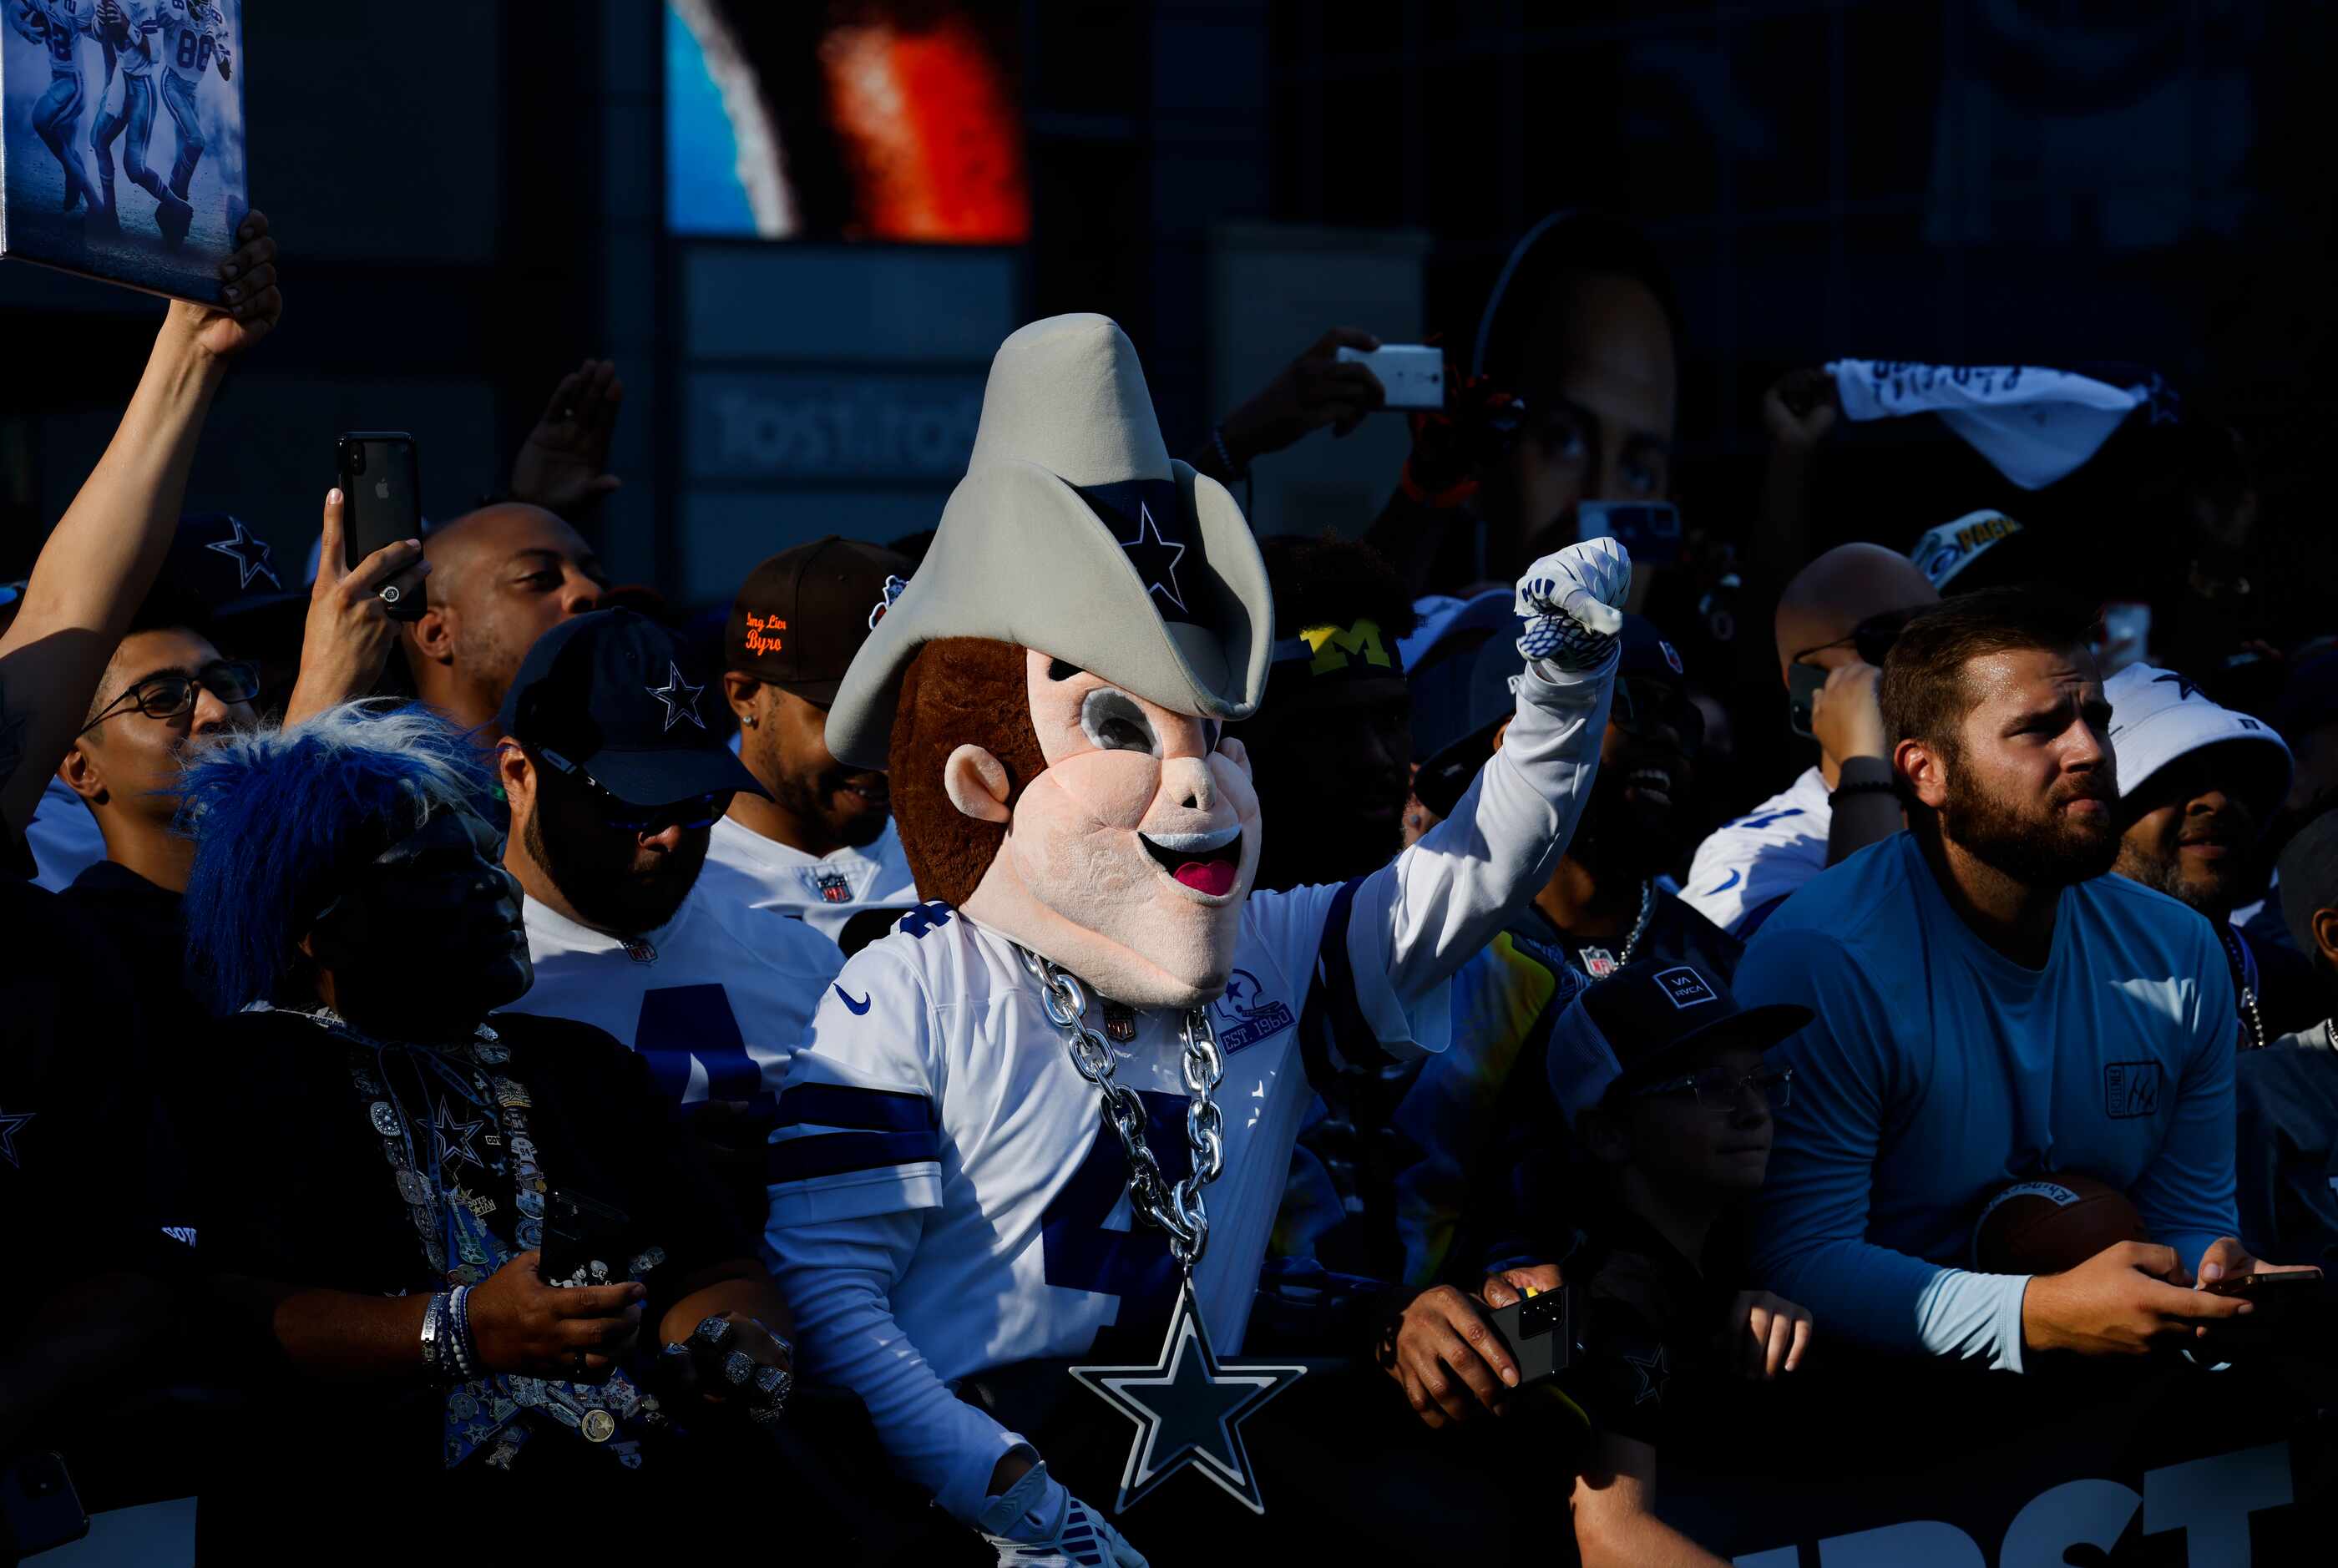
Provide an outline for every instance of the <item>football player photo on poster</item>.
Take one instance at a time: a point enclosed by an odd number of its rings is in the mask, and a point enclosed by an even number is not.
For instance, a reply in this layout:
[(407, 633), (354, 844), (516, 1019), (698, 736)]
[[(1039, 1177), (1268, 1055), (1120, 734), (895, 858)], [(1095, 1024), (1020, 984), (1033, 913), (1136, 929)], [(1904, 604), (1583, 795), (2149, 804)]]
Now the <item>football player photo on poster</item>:
[(209, 300), (247, 210), (241, 13), (245, 0), (0, 0), (0, 255), (43, 263), (151, 292)]

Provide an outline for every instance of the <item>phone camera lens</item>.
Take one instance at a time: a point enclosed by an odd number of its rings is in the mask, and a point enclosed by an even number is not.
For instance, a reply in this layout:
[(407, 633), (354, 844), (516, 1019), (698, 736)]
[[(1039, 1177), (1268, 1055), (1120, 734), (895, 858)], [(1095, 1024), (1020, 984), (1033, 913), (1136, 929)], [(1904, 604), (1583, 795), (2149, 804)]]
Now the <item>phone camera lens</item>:
[(365, 447), (362, 443), (352, 443), (346, 449), (349, 473), (362, 474), (366, 469)]

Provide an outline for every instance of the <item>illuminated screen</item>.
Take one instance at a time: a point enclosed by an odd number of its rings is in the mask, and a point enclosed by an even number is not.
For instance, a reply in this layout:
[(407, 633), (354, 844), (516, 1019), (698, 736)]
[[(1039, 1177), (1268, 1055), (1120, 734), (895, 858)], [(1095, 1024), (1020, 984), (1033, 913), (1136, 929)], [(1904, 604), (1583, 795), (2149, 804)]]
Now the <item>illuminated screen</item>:
[(1029, 225), (1016, 47), (1019, 5), (911, 0), (669, 0), (666, 23), (667, 225), (678, 234), (1007, 245), (1027, 240)]

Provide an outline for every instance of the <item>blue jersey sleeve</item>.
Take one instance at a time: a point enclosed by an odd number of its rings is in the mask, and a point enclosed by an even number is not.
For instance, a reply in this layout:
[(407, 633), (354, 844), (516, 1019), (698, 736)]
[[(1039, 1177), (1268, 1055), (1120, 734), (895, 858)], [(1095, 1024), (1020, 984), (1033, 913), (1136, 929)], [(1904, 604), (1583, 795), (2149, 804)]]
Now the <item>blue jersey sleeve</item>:
[(1746, 950), (1733, 990), (1745, 1006), (1787, 1002), (1812, 1009), (1814, 1021), (1774, 1054), (1794, 1074), (1793, 1095), (1776, 1112), (1777, 1138), (1757, 1211), (1754, 1262), (1768, 1289), (1809, 1308), (1823, 1328), (1878, 1348), (1981, 1361), (1992, 1367), (2019, 1370), (2022, 1364), (2021, 1304), (2026, 1280), (1952, 1268), (1886, 1249), (1867, 1240), (1872, 1171), (1897, 1100), (1905, 1091), (1905, 1056), (1885, 1002), (1839, 941), (1819, 931), (1792, 929), (1765, 932)]

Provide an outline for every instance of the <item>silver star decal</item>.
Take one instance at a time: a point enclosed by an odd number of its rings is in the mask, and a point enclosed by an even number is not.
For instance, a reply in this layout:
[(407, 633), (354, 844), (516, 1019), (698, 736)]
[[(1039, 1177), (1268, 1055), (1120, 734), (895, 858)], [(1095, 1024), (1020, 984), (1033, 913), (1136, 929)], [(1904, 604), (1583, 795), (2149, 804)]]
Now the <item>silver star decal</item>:
[(1181, 1289), (1160, 1356), (1153, 1366), (1070, 1367), (1072, 1377), (1136, 1423), (1137, 1431), (1125, 1465), (1115, 1513), (1122, 1513), (1176, 1472), (1190, 1465), (1256, 1514), (1265, 1510), (1240, 1431), (1241, 1423), (1305, 1373), (1300, 1365), (1220, 1364), (1213, 1353), (1189, 1280)]
[(1140, 524), (1137, 534), (1129, 540), (1118, 542), (1146, 584), (1148, 593), (1160, 593), (1182, 612), (1187, 609), (1174, 571), (1187, 549), (1185, 545), (1166, 541), (1145, 504), (1140, 500)]
[(698, 710), (698, 704), (703, 687), (688, 684), (680, 674), (678, 665), (670, 661), (669, 681), (664, 688), (647, 688), (648, 692), (666, 705), (663, 730), (671, 730), (676, 723), (685, 720), (703, 730), (705, 724)]
[(240, 573), (239, 590), (249, 587), (256, 577), (265, 577), (271, 587), (280, 591), (282, 585), (271, 565), (271, 547), (265, 542), (251, 535), (241, 520), (231, 517), (234, 538), (210, 542), (205, 548), (229, 556), (236, 562)]
[(14, 1147), (14, 1135), (34, 1118), (36, 1112), (11, 1114), (0, 1111), (0, 1158), (4, 1158), (13, 1166), (20, 1166), (20, 1160)]
[(442, 1164), (452, 1159), (467, 1160), (476, 1166), (482, 1163), (471, 1146), (472, 1140), (486, 1124), (484, 1120), (459, 1122), (455, 1120), (449, 1102), (441, 1098), (433, 1127)]
[(1668, 1379), (1669, 1370), (1665, 1347), (1659, 1342), (1652, 1356), (1645, 1357), (1624, 1352), (1623, 1359), (1634, 1367), (1638, 1380), (1633, 1402), (1635, 1406), (1653, 1399), (1661, 1404)]

